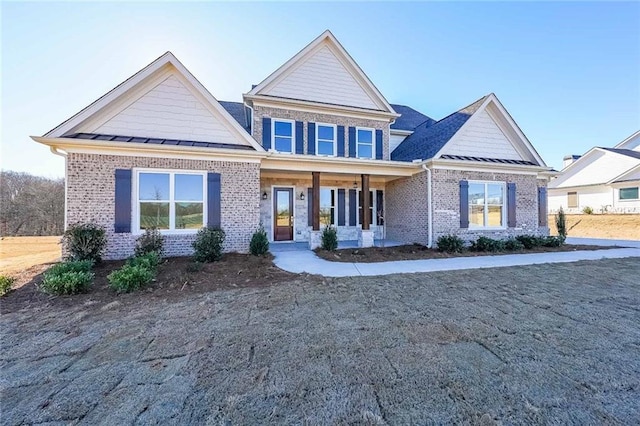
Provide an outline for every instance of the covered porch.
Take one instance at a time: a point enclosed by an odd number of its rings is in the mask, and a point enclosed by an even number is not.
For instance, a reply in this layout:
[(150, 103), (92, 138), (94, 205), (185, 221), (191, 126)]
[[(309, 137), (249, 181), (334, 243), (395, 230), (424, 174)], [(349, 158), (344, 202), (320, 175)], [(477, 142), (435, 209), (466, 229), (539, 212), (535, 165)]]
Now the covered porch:
[(265, 160), (261, 167), (260, 184), (261, 190), (260, 219), (274, 247), (283, 243), (303, 245), (314, 250), (321, 245), (321, 232), (326, 226), (336, 227), (340, 248), (357, 247), (369, 247), (384, 243), (387, 238), (385, 219), (387, 204), (391, 201), (387, 195), (387, 186), (389, 182), (412, 175), (417, 168), (411, 164), (391, 165), (378, 162), (351, 160), (349, 166), (340, 161), (345, 159), (315, 157), (309, 161), (282, 162)]

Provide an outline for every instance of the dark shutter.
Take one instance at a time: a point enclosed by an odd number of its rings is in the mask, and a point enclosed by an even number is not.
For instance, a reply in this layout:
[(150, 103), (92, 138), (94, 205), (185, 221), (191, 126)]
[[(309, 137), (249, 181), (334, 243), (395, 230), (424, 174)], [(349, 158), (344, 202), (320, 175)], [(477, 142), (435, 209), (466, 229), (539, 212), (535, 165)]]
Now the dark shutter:
[(337, 195), (338, 197), (337, 203), (338, 215), (338, 226), (345, 226), (346, 221), (345, 218), (346, 217), (345, 212), (345, 189), (338, 189)]
[(304, 149), (303, 126), (303, 122), (297, 121), (296, 120), (295, 127), (295, 138), (296, 142), (295, 153), (298, 154), (304, 154)]
[(383, 159), (383, 131), (381, 130), (376, 130), (375, 133), (376, 140), (375, 143), (376, 149), (376, 153), (375, 158), (380, 160)]
[(115, 214), (114, 233), (131, 233), (132, 199), (132, 171), (128, 169), (115, 169)]
[(315, 147), (316, 143), (315, 134), (315, 123), (309, 121), (308, 125), (308, 129), (307, 150), (307, 154), (311, 155), (315, 155)]
[(208, 217), (207, 223), (208, 227), (221, 228), (221, 175), (218, 173), (207, 173), (207, 195)]
[(468, 181), (464, 180), (459, 182), (460, 204), (460, 228), (469, 228), (469, 217), (468, 194)]
[(263, 144), (263, 148), (268, 151), (271, 147), (271, 119), (268, 117), (263, 117), (262, 136)]
[(308, 226), (313, 226), (313, 219), (312, 214), (313, 206), (312, 202), (313, 196), (313, 188), (308, 188), (308, 192), (307, 196), (308, 206), (307, 214), (308, 218)]
[(384, 202), (383, 191), (381, 190), (376, 190), (376, 217), (374, 222), (378, 225), (384, 225), (384, 218), (381, 218), (381, 216), (384, 216)]
[(345, 157), (345, 130), (344, 126), (337, 126), (337, 156), (340, 157)]
[(516, 183), (507, 183), (507, 221), (508, 227), (512, 228), (516, 226)]
[(356, 190), (354, 189), (350, 189), (349, 192), (349, 226), (356, 226), (357, 205), (356, 202)]
[(356, 157), (356, 131), (355, 127), (349, 127), (348, 130), (348, 137), (349, 153), (349, 157)]
[(538, 213), (539, 225), (544, 227), (548, 226), (548, 208), (547, 187), (538, 187)]

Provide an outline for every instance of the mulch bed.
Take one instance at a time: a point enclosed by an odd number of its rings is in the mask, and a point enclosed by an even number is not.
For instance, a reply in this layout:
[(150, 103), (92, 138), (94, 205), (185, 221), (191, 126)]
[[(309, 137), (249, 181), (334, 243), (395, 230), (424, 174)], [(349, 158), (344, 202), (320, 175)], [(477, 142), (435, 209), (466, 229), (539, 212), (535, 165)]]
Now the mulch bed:
[[(102, 306), (106, 303), (117, 301), (124, 303), (139, 301), (141, 297), (161, 298), (165, 300), (180, 299), (191, 293), (209, 292), (218, 290), (248, 287), (264, 287), (293, 280), (300, 276), (279, 269), (272, 262), (273, 258), (270, 254), (262, 257), (233, 253), (223, 255), (221, 261), (203, 264), (201, 270), (194, 270), (192, 258), (186, 257), (166, 258), (159, 267), (156, 279), (151, 285), (141, 291), (124, 294), (118, 294), (109, 287), (107, 276), (113, 271), (121, 267), (126, 261), (104, 261), (94, 267), (95, 278), (89, 293), (70, 296), (52, 296), (41, 291), (38, 287), (42, 280), (42, 275), (52, 264), (39, 265), (22, 272), (18, 277), (18, 281), (13, 291), (0, 299), (0, 313), (7, 313), (22, 309), (49, 304), (62, 307), (73, 305)], [(314, 279), (310, 275), (307, 280)]]
[(315, 252), (319, 257), (329, 261), (356, 263), (369, 263), (391, 261), (429, 259), (438, 259), (460, 257), (471, 257), (493, 255), (522, 254), (531, 253), (558, 252), (585, 250), (593, 250), (617, 248), (619, 247), (584, 245), (571, 245), (567, 244), (560, 247), (540, 247), (532, 249), (512, 252), (478, 252), (466, 251), (462, 253), (451, 253), (441, 252), (436, 249), (431, 249), (418, 244), (389, 247), (353, 248), (332, 251), (334, 252), (318, 249)]

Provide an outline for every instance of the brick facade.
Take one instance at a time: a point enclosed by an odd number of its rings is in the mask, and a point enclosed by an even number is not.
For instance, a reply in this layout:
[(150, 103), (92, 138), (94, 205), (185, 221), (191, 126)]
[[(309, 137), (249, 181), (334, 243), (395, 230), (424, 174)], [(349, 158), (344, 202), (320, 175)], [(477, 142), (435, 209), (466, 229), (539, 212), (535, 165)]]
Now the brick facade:
[(421, 172), (413, 176), (390, 181), (387, 185), (385, 218), (387, 227), (386, 231), (387, 237), (391, 240), (409, 243), (417, 243), (426, 245), (428, 241), (428, 213), (427, 176), (426, 172)]
[(362, 119), (325, 114), (307, 112), (294, 110), (260, 106), (255, 106), (253, 116), (253, 137), (262, 145), (262, 121), (263, 117), (286, 119), (304, 122), (304, 129), (303, 133), (304, 143), (304, 152), (307, 153), (308, 139), (308, 122), (333, 124), (340, 125), (345, 127), (345, 156), (349, 157), (348, 140), (348, 127), (366, 127), (383, 130), (383, 160), (390, 160), (389, 145), (389, 122), (385, 121), (369, 119)]
[[(537, 187), (546, 185), (546, 181), (531, 175), (436, 169), (432, 171), (433, 211), (433, 232), (434, 244), (441, 235), (455, 234), (468, 241), (474, 240), (482, 235), (494, 238), (504, 238), (515, 235), (526, 234), (548, 235), (549, 227), (538, 227), (538, 214)], [(512, 182), (516, 184), (516, 227), (493, 231), (477, 230), (471, 228), (460, 228), (460, 211), (459, 184), (460, 180), (471, 180), (505, 182)]]
[[(130, 233), (114, 233), (115, 196), (115, 169), (147, 168), (177, 170), (194, 170), (221, 173), (221, 226), (227, 234), (224, 251), (232, 251), (247, 252), (250, 239), (260, 221), (260, 175), (258, 163), (159, 158), (70, 153), (67, 157), (67, 223), (92, 222), (102, 225), (107, 229), (108, 243), (105, 253), (105, 259), (114, 259), (125, 258), (132, 255), (137, 235)], [(166, 254), (170, 256), (190, 255), (193, 251), (191, 245), (195, 235), (167, 235), (165, 240)]]

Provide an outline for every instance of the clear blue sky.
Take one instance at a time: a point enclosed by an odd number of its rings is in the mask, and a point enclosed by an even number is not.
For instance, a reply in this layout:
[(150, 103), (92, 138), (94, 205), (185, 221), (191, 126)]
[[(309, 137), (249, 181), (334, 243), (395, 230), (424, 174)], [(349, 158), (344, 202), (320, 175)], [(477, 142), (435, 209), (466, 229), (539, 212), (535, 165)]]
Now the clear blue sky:
[(583, 153), (594, 145), (612, 146), (640, 128), (640, 3), (549, 2), (519, 3), (484, 2), (480, 3), (203, 3), (2, 3), (2, 168), (50, 176), (63, 176), (63, 160), (29, 139), (28, 135), (42, 135), (170, 49), (218, 99), (240, 101), (242, 95), (321, 33), (329, 28), (391, 103), (405, 103), (438, 120), (490, 92), (495, 92), (549, 165), (559, 168), (564, 154)]

